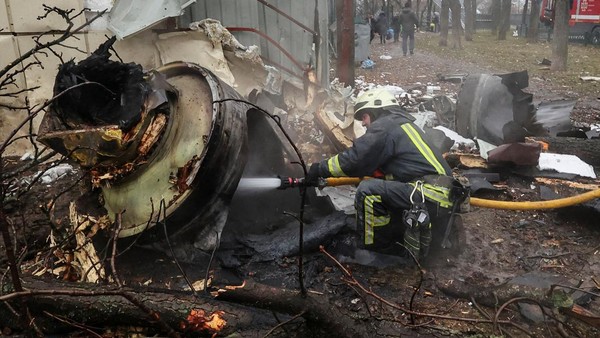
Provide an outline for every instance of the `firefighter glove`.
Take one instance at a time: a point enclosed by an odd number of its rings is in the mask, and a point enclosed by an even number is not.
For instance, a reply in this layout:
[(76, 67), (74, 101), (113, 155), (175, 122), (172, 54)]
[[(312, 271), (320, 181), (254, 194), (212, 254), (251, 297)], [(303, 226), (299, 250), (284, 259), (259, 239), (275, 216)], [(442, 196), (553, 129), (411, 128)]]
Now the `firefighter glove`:
[(320, 174), (319, 163), (313, 163), (310, 167), (306, 176), (305, 181), (306, 185), (309, 186), (318, 186)]

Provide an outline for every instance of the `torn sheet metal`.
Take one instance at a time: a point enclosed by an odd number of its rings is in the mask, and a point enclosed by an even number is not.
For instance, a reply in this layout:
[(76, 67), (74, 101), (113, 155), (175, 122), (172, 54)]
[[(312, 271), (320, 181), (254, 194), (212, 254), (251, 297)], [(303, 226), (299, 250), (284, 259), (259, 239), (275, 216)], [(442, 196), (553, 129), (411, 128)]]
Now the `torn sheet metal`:
[(491, 164), (505, 164), (509, 163), (522, 166), (534, 166), (538, 164), (538, 160), (541, 152), (541, 144), (537, 143), (526, 143), (521, 142), (517, 143), (503, 144), (488, 152), (487, 162)]
[[(207, 19), (189, 24), (191, 31), (183, 31), (158, 34), (156, 41), (156, 46), (159, 52), (161, 64), (183, 60), (197, 64), (208, 69), (217, 75), (223, 81), (238, 91), (242, 96), (247, 97), (251, 91), (270, 90), (270, 92), (281, 93), (282, 80), (281, 76), (276, 69), (269, 70), (263, 63), (257, 46), (244, 46), (224, 27), (216, 20)], [(280, 80), (277, 82), (269, 82), (269, 78), (272, 74)]]
[(445, 95), (438, 95), (427, 101), (419, 105), (419, 110), (427, 110), (435, 112), (440, 125), (449, 128), (454, 128), (455, 122), (454, 123), (455, 118), (456, 104), (455, 100)]
[(111, 10), (109, 15), (108, 24), (108, 29), (114, 33), (118, 39), (123, 39), (149, 27), (168, 17), (172, 17), (181, 16), (185, 8), (195, 2), (195, 0), (165, 0), (157, 1), (135, 0), (117, 0)]
[(572, 155), (548, 153), (542, 153), (540, 155), (538, 167), (541, 170), (553, 170), (561, 173), (574, 174), (585, 177), (597, 178), (592, 166), (582, 161), (576, 156)]
[(183, 60), (198, 64), (209, 69), (223, 81), (229, 85), (233, 85), (235, 80), (233, 75), (230, 70), (224, 56), (223, 51), (220, 44), (215, 45), (204, 33), (193, 31), (164, 33), (159, 35), (156, 44), (161, 60), (161, 64)]
[(571, 115), (577, 101), (578, 100), (558, 100), (556, 101), (543, 102), (539, 104), (535, 114), (535, 122), (550, 136), (561, 136), (560, 133), (572, 130)]
[(459, 94), (456, 113), (456, 131), (466, 137), (482, 139), (495, 144), (522, 142), (526, 136), (534, 135), (532, 130), (536, 129), (533, 120), (534, 108), (531, 94), (525, 93), (522, 89), (527, 87), (528, 83), (527, 71), (500, 75), (479, 74), (467, 76)]

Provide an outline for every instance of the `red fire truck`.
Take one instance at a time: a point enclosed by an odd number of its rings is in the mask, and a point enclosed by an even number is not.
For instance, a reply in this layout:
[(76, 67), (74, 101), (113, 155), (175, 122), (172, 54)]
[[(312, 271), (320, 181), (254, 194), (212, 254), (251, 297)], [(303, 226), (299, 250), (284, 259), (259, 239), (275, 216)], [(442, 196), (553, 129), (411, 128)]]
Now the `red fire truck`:
[[(596, 45), (600, 45), (600, 0), (570, 0), (571, 7), (570, 10), (569, 24), (570, 28), (569, 33), (569, 38), (573, 40), (579, 40)], [(541, 9), (540, 20), (549, 25), (553, 25), (554, 15), (554, 9), (556, 0), (542, 0)]]

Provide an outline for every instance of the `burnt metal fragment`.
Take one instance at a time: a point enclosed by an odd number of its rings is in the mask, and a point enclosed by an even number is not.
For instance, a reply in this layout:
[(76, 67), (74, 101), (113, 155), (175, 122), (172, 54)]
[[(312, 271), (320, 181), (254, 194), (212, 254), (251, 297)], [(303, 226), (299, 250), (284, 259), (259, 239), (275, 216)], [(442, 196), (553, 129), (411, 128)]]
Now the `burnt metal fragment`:
[(87, 58), (77, 64), (72, 60), (60, 66), (54, 85), (54, 96), (61, 94), (55, 101), (52, 106), (60, 120), (70, 128), (78, 128), (82, 126), (95, 126), (116, 125), (125, 132), (141, 120), (142, 108), (143, 104), (150, 89), (145, 79), (141, 65), (133, 63), (126, 63), (110, 60), (111, 54), (109, 50), (117, 38), (113, 37), (102, 44)]

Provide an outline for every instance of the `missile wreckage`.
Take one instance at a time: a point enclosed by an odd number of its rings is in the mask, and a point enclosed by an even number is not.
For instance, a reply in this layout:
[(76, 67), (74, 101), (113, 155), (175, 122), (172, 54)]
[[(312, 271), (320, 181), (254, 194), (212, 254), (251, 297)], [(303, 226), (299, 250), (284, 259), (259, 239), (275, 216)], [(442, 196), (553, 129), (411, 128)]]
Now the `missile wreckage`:
[[(250, 106), (239, 102), (242, 98), (238, 93), (208, 70), (192, 63), (174, 62), (144, 73), (139, 65), (109, 60), (109, 50), (114, 38), (101, 45), (91, 56), (77, 64), (72, 61), (61, 66), (56, 78), (54, 89), (55, 101), (41, 123), (39, 141), (72, 159), (90, 171), (93, 184), (100, 188), (104, 207), (113, 221), (117, 214), (122, 215), (120, 237), (129, 237), (145, 231), (151, 234), (160, 231), (155, 225), (166, 218), (169, 233), (174, 236), (193, 237), (198, 248), (207, 250), (215, 245), (217, 237), (225, 223), (228, 204), (240, 178), (246, 161), (246, 113)], [(211, 224), (198, 228), (197, 224)]]

